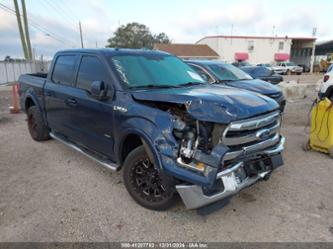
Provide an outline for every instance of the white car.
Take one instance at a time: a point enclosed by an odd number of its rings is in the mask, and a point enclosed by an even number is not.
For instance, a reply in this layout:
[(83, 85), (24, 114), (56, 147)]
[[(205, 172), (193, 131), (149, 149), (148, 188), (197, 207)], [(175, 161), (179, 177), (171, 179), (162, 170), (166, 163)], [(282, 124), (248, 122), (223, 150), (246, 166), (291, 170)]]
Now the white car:
[(333, 97), (333, 63), (328, 69), (324, 76), (323, 81), (320, 86), (319, 89), (319, 94), (318, 94), (320, 98), (326, 97), (331, 98)]
[(303, 72), (303, 68), (297, 65), (293, 62), (280, 62), (276, 65), (283, 68), (284, 68), (285, 72), (284, 74), (291, 74), (295, 73), (299, 75)]
[(257, 64), (257, 66), (261, 66), (266, 67), (272, 71), (278, 74), (286, 74), (287, 70), (287, 68), (281, 66), (269, 64), (270, 63), (263, 63), (261, 64)]

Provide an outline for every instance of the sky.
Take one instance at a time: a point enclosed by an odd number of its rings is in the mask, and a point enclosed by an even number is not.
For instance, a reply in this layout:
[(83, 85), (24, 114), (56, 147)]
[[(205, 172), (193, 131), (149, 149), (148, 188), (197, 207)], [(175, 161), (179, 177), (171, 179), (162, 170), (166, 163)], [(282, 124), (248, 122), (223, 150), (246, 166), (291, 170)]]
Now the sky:
[[(165, 32), (171, 39), (173, 43), (194, 43), (204, 36), (213, 35), (235, 35), (294, 36), (311, 37), (314, 26), (317, 30), (316, 35), (318, 41), (329, 40), (333, 39), (333, 29), (330, 23), (332, 18), (333, 0), (274, 0), (167, 0), (84, 0), (26, 0), (26, 6), (28, 14), (31, 43), (37, 57), (42, 55), (46, 58), (51, 58), (57, 50), (69, 48), (76, 48), (80, 47), (79, 27), (78, 22), (82, 23), (84, 47), (105, 47), (108, 38), (112, 37), (113, 33), (119, 26), (132, 22), (137, 22), (147, 25), (153, 33)], [(0, 0), (0, 61), (7, 55), (13, 58), (24, 58), (15, 14), (4, 7), (14, 9), (13, 0)]]

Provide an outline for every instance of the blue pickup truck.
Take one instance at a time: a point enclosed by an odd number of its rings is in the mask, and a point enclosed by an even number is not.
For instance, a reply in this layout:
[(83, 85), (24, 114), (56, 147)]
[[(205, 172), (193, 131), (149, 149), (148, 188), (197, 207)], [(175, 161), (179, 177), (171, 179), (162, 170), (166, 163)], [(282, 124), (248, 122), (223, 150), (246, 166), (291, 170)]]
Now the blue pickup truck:
[(29, 132), (34, 140), (41, 141), (53, 138), (73, 148), (111, 170), (123, 170), (124, 183), (129, 193), (136, 202), (147, 208), (157, 210), (165, 210), (173, 204), (178, 193), (188, 209), (195, 209), (229, 197), (260, 180), (267, 180), (274, 169), (283, 164), (281, 153), (283, 151), (285, 139), (280, 135), (280, 126), (281, 118), (278, 104), (270, 98), (243, 90), (207, 84), (192, 68), (175, 56), (160, 51), (120, 49), (79, 49), (60, 51), (55, 55), (48, 74), (26, 74), (19, 78), (19, 90), (21, 107), (26, 112)]

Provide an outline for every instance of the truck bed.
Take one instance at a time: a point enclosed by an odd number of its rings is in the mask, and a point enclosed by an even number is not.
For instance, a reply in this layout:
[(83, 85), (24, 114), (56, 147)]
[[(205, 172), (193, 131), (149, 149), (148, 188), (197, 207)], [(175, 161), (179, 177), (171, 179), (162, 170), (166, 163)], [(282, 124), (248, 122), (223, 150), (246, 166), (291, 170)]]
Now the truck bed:
[(35, 74), (24, 74), (19, 77), (19, 88), (20, 102), (22, 110), (25, 111), (25, 105), (24, 101), (26, 98), (26, 94), (29, 92), (34, 93), (34, 96), (37, 102), (38, 101), (43, 107), (44, 86), (46, 82), (47, 74), (41, 73), (37, 73)]

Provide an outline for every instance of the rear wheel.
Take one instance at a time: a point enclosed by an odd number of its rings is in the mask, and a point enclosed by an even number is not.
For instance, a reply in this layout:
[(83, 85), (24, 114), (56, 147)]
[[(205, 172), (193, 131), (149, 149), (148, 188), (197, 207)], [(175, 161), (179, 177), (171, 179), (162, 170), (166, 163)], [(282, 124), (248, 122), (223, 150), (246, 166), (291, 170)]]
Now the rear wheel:
[(31, 106), (27, 111), (27, 121), (29, 132), (32, 138), (36, 141), (42, 141), (50, 139), (48, 126), (46, 126), (38, 107), (36, 106)]
[(132, 151), (127, 157), (124, 164), (123, 175), (124, 182), (127, 190), (133, 199), (139, 204), (146, 208), (156, 210), (166, 210), (174, 204), (175, 198), (175, 188), (165, 183), (164, 182), (159, 171), (155, 168), (154, 164), (150, 161), (146, 152), (143, 146), (140, 146)]

